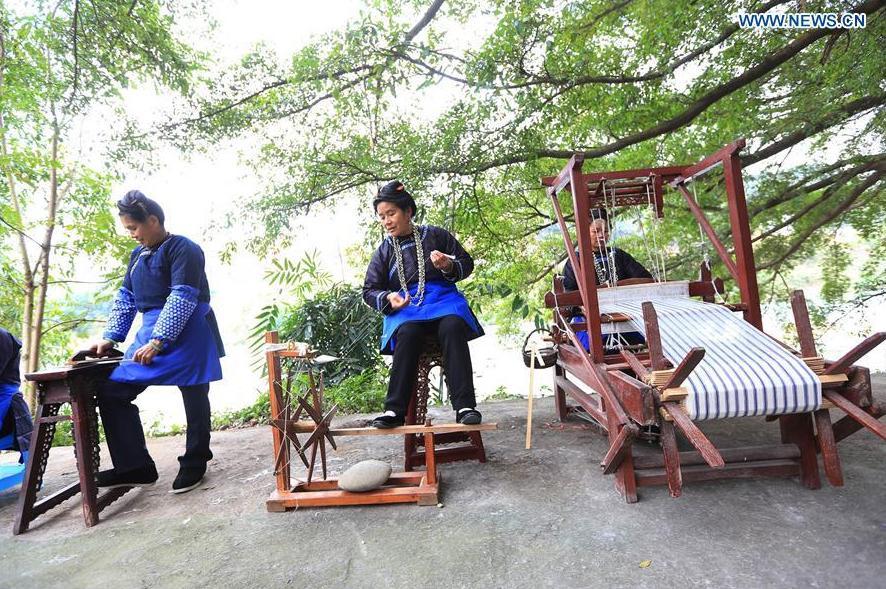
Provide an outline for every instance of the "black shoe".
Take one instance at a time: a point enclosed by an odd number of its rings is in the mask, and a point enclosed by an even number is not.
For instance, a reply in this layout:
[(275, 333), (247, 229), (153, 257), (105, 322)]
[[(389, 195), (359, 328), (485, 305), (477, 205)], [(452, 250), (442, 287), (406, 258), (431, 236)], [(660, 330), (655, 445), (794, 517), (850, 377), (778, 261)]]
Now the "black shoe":
[(481, 413), (475, 409), (470, 409), (457, 412), (457, 423), (468, 425), (476, 425), (481, 423), (482, 419)]
[(121, 472), (116, 471), (116, 469), (101, 471), (97, 474), (97, 486), (101, 488), (140, 487), (145, 487), (153, 485), (159, 477), (155, 466), (152, 462), (151, 464), (138, 469)]
[(373, 427), (383, 429), (388, 429), (404, 425), (405, 421), (404, 417), (400, 416), (381, 415), (372, 420), (370, 425)]
[(206, 470), (206, 465), (198, 467), (182, 466), (173, 483), (171, 493), (177, 494), (189, 491), (197, 487), (202, 483)]

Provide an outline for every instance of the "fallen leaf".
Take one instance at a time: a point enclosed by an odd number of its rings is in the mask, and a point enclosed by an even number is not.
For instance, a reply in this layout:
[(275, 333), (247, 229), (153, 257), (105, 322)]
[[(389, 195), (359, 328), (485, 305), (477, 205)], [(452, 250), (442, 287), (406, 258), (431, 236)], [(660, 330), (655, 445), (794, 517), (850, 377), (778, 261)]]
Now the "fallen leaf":
[(652, 560), (644, 560), (640, 562), (639, 567), (644, 569), (650, 567), (652, 563)]

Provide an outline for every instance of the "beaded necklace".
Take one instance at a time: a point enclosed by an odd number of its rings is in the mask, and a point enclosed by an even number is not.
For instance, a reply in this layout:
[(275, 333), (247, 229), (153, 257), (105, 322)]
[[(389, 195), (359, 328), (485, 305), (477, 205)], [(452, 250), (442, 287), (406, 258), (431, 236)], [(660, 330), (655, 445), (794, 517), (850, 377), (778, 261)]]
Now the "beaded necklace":
[[(423, 247), (418, 228), (415, 224), (410, 222), (412, 229), (416, 250), (416, 262), (418, 269), (418, 285), (415, 300), (410, 300), (410, 305), (415, 306), (421, 306), (425, 293), (425, 268)], [(409, 290), (405, 276), (405, 270), (403, 258), (398, 237), (391, 235), (395, 253), (397, 273), (403, 291), (408, 294)]]

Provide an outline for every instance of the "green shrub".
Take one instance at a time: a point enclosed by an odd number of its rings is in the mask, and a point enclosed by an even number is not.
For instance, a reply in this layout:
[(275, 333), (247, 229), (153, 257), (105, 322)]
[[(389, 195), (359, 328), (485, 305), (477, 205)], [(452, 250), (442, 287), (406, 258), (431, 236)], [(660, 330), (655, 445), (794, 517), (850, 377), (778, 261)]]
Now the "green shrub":
[(328, 384), (335, 385), (350, 377), (369, 371), (375, 371), (380, 364), (379, 339), (381, 332), (381, 315), (363, 303), (361, 290), (357, 287), (339, 283), (324, 292), (287, 311), (280, 320), (278, 329), (281, 341), (300, 341), (307, 342), (320, 352), (338, 357), (340, 360), (324, 365), (325, 379)]
[(325, 404), (328, 408), (337, 403), (339, 413), (369, 413), (383, 410), (387, 387), (388, 370), (384, 369), (369, 370), (347, 377), (338, 384), (325, 389)]
[(262, 392), (254, 403), (244, 408), (238, 410), (213, 414), (211, 426), (213, 430), (222, 430), (232, 428), (268, 424), (270, 419), (270, 402), (268, 392)]

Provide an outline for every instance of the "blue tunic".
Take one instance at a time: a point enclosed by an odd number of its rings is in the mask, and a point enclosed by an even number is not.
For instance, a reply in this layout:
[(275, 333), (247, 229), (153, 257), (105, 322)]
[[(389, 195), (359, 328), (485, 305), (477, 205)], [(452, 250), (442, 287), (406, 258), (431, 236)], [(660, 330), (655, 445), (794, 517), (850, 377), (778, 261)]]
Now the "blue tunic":
[[(473, 260), (451, 233), (441, 228), (433, 226), (418, 226), (422, 243), (426, 280), (425, 294), (421, 306), (411, 304), (397, 311), (392, 309), (387, 299), (389, 293), (402, 291), (396, 267), (396, 259), (392, 237), (386, 237), (374, 253), (367, 270), (363, 288), (363, 302), (384, 314), (381, 354), (392, 355), (396, 342), (395, 331), (404, 323), (412, 321), (432, 321), (448, 315), (456, 315), (462, 318), (469, 328), (468, 340), (483, 336), (484, 332), (463, 294), (455, 287), (455, 283), (467, 277), (473, 271)], [(407, 284), (411, 299), (415, 303), (418, 284), (418, 263), (414, 238), (410, 236), (399, 240)], [(434, 267), (430, 260), (430, 254), (434, 249), (451, 256), (454, 268), (447, 274)]]
[[(13, 395), (18, 393), (20, 384), (19, 367), (21, 343), (14, 336), (4, 329), (0, 328), (0, 424), (3, 423), (11, 406)], [(0, 449), (5, 449), (1, 445)]]
[[(204, 268), (204, 256), (200, 247), (185, 237), (171, 235), (154, 249), (143, 246), (136, 247), (131, 254), (123, 284), (116, 298), (105, 333), (106, 340), (121, 341), (126, 338), (136, 312), (143, 312), (143, 322), (121, 363), (109, 377), (113, 381), (139, 384), (189, 386), (220, 380), (222, 376), (219, 358), (225, 354), (213, 311), (209, 305), (210, 295)], [(151, 364), (145, 365), (130, 361), (137, 350), (154, 338), (164, 342), (165, 349), (155, 356)]]

